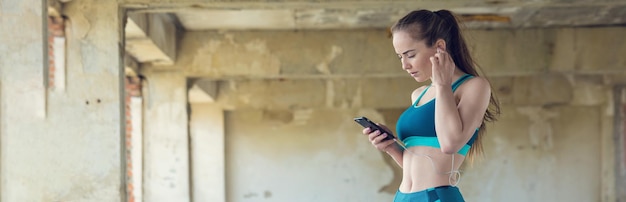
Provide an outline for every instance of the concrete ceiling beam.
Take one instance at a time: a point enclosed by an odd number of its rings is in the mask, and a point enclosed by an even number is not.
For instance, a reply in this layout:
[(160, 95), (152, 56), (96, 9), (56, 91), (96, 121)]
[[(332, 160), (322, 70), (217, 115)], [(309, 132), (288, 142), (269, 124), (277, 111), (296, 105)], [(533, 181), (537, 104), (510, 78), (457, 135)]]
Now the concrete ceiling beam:
[(188, 91), (188, 99), (190, 103), (212, 103), (216, 101), (218, 96), (218, 85), (217, 81), (206, 79), (200, 79), (196, 80), (193, 80), (191, 86)]
[(602, 0), (590, 1), (586, 0), (558, 1), (551, 0), (537, 1), (465, 1), (461, 0), (445, 1), (428, 0), (420, 1), (375, 1), (367, 0), (321, 1), (298, 0), (290, 1), (264, 1), (252, 2), (215, 0), (217, 1), (196, 0), (182, 1), (146, 0), (122, 0), (122, 4), (135, 12), (154, 13), (175, 13), (186, 30), (255, 29), (289, 30), (310, 29), (349, 29), (372, 28), (387, 28), (397, 19), (413, 9), (427, 9), (432, 10), (447, 9), (459, 14), (469, 28), (524, 28), (547, 27), (598, 26), (618, 26), (626, 23), (626, 19), (623, 14), (626, 9), (626, 1)]
[(136, 59), (140, 63), (148, 63), (156, 65), (172, 65), (176, 59), (177, 29), (175, 21), (170, 15), (165, 14), (129, 13), (127, 24), (125, 28), (126, 40), (126, 51)]

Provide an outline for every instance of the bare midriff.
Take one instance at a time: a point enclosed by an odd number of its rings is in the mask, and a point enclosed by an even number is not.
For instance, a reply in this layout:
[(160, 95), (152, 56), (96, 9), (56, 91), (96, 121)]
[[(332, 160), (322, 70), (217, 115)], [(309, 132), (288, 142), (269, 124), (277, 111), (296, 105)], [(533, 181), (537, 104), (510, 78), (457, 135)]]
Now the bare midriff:
[(452, 168), (452, 155), (444, 153), (438, 148), (423, 146), (414, 146), (416, 147), (411, 147), (404, 151), (403, 160), (403, 177), (399, 189), (400, 192), (407, 193), (416, 192), (435, 187), (455, 184), (458, 177), (456, 174), (450, 175), (451, 170), (457, 171), (465, 158), (464, 156), (456, 153), (454, 155), (454, 168)]

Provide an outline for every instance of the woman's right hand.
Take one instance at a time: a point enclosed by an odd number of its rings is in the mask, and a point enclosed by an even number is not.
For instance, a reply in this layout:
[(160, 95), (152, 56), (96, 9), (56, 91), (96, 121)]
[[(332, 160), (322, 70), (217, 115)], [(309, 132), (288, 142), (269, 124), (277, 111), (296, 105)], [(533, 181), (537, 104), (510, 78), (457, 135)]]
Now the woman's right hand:
[[(389, 150), (394, 147), (391, 146), (395, 143), (395, 140), (391, 139), (383, 140), (389, 135), (386, 133), (382, 133), (381, 135), (381, 131), (375, 130), (373, 132), (371, 128), (366, 128), (362, 131), (364, 135), (367, 135), (370, 142), (374, 147), (381, 151), (385, 152), (389, 152)], [(380, 126), (386, 129), (387, 127), (383, 126), (385, 125), (377, 124)]]

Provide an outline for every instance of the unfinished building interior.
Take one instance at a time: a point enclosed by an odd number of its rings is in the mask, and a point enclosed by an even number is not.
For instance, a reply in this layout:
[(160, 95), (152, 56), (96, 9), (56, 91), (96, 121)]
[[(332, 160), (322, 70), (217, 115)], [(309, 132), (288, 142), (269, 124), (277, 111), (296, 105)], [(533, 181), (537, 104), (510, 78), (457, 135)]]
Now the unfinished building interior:
[(402, 70), (393, 49), (388, 29), (400, 17), (415, 9), (448, 9), (458, 14), (463, 23), (470, 48), (503, 108), (498, 122), (488, 125), (484, 158), (463, 167), (460, 187), (467, 201), (496, 202), (558, 201), (607, 202), (626, 202), (626, 0), (451, 1), (315, 0), (265, 0), (251, 1), (229, 0), (121, 0), (101, 1), (79, 0), (0, 0), (0, 200), (4, 202), (41, 201), (254, 202), (259, 201), (340, 202), (391, 201), (401, 180), (402, 171), (389, 156), (374, 149), (352, 119), (360, 115), (393, 126), (401, 112), (410, 104), (410, 93), (420, 85)]

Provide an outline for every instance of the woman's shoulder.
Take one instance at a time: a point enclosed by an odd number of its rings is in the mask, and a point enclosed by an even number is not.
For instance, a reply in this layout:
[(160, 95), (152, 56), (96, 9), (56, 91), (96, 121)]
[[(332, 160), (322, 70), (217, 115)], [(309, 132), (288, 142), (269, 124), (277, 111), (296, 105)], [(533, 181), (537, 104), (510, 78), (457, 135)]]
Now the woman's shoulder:
[(458, 87), (457, 92), (462, 96), (466, 94), (469, 94), (473, 96), (480, 95), (490, 95), (491, 90), (491, 86), (489, 82), (485, 77), (475, 76), (469, 79), (468, 79), (462, 84)]
[(474, 76), (471, 78), (466, 80), (459, 88), (465, 86), (465, 88), (469, 88), (474, 90), (479, 89), (490, 89), (490, 85), (489, 81), (485, 78), (480, 76)]
[(429, 85), (423, 85), (419, 87), (415, 89), (414, 89), (411, 95), (411, 103), (414, 103), (419, 96)]

